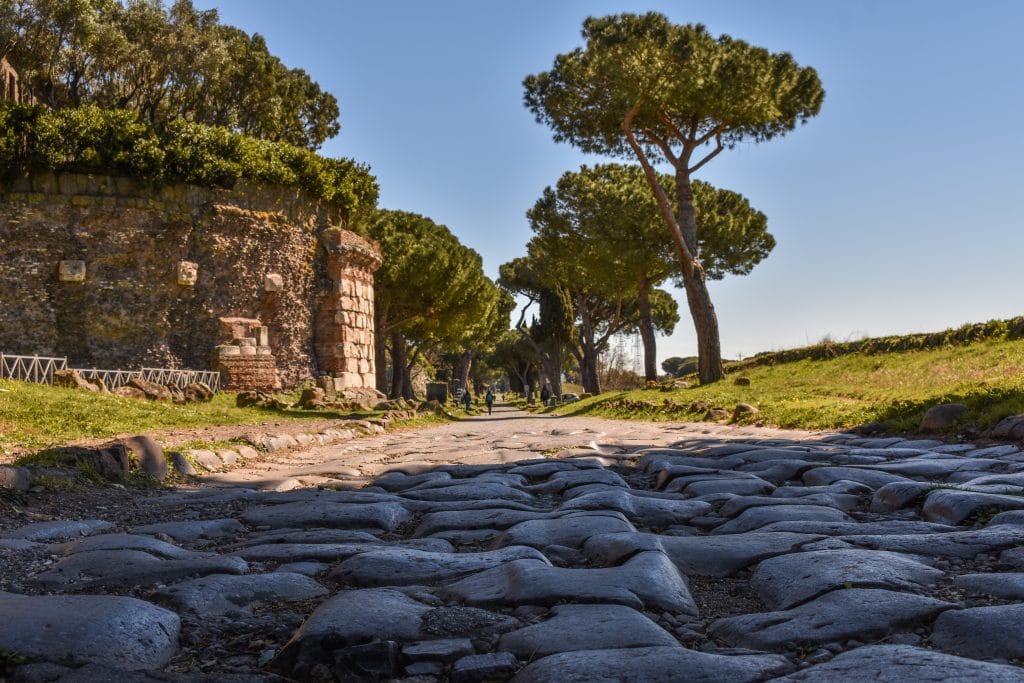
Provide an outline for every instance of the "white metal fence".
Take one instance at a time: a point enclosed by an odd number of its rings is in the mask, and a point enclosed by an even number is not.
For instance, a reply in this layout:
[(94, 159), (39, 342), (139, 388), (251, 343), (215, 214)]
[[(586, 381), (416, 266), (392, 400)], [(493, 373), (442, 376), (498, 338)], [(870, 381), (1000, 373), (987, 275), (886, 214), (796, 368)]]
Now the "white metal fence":
[[(164, 368), (143, 368), (139, 370), (114, 370), (91, 368), (70, 368), (78, 371), (83, 378), (92, 379), (101, 379), (108, 388), (112, 389), (126, 385), (134, 378), (140, 378), (162, 385), (183, 388), (195, 382), (203, 382), (215, 392), (219, 391), (220, 377), (218, 372)], [(35, 383), (52, 384), (55, 370), (68, 370), (66, 358), (37, 356), (26, 356), (0, 353), (0, 379), (10, 379)]]

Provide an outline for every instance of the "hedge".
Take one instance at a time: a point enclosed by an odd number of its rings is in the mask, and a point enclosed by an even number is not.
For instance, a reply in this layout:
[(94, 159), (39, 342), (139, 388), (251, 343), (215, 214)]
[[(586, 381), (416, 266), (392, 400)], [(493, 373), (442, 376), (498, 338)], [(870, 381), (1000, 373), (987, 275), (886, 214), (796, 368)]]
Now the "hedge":
[(330, 159), (300, 147), (248, 137), (217, 126), (206, 126), (177, 118), (160, 131), (141, 121), (129, 110), (109, 110), (90, 105), (54, 110), (43, 106), (5, 103), (0, 105), (0, 178), (8, 182), (19, 175), (47, 171), (123, 175), (159, 183), (179, 182), (230, 189), (240, 179), (298, 188), (312, 196), (335, 204), (347, 215), (376, 205), (379, 188), (368, 167), (349, 159)]

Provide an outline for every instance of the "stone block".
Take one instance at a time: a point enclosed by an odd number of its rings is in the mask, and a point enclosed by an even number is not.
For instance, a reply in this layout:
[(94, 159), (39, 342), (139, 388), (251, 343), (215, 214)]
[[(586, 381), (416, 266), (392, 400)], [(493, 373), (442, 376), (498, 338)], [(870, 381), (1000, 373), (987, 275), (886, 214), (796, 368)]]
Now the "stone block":
[(59, 280), (63, 282), (84, 282), (86, 275), (86, 265), (84, 261), (80, 260), (61, 260), (59, 263), (58, 274)]
[(264, 291), (269, 292), (284, 291), (284, 284), (283, 277), (277, 273), (267, 273), (264, 279)]
[(177, 265), (177, 283), (182, 286), (192, 287), (197, 283), (198, 277), (198, 263), (187, 261), (179, 261)]
[(265, 326), (252, 327), (250, 332), (256, 340), (257, 346), (269, 346), (269, 328)]

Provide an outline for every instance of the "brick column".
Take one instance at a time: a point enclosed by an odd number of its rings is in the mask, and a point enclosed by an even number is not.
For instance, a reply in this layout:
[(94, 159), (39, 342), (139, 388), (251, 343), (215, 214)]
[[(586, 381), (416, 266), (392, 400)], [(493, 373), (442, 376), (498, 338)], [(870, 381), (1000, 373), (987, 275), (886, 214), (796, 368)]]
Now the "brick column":
[(382, 263), (379, 248), (355, 234), (334, 226), (321, 234), (321, 241), (327, 251), (326, 270), (330, 283), (317, 311), (315, 338), (315, 347), (320, 370), (335, 378), (335, 386), (342, 390), (370, 390), (375, 393), (374, 320), (374, 302), (373, 273)]

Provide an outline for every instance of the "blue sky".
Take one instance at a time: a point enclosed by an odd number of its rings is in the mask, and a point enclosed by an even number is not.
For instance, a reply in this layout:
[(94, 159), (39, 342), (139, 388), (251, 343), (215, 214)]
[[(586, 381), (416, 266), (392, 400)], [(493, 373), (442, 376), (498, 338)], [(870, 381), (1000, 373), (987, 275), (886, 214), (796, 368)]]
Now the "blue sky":
[[(580, 26), (585, 16), (656, 10), (678, 23), (704, 23), (714, 35), (725, 33), (775, 51), (789, 51), (800, 64), (817, 68), (827, 93), (821, 114), (783, 139), (726, 151), (698, 173), (703, 180), (743, 193), (767, 218), (779, 245), (750, 275), (711, 283), (727, 358), (812, 343), (827, 335), (837, 340), (937, 329), (1021, 313), (1024, 209), (1020, 203), (1024, 138), (1018, 133), (1024, 108), (1024, 57), (1019, 32), (1024, 23), (1024, 4), (1013, 0), (958, 1), (930, 0), (828, 0), (621, 2), (562, 0), (384, 0), (352, 2), (345, 0), (195, 0), (197, 7), (218, 7), (223, 22), (264, 35), (271, 50), (288, 65), (305, 69), (340, 101), (342, 131), (321, 152), (368, 162), (381, 184), (381, 207), (418, 212), (448, 226), (465, 244), (479, 251), (492, 278), (501, 263), (523, 254), (531, 233), (524, 213), (563, 172), (603, 160), (555, 142), (522, 105), (522, 78), (549, 68), (555, 55), (581, 45)], [(695, 354), (696, 342), (686, 310), (674, 335), (659, 339), (659, 358)]]

